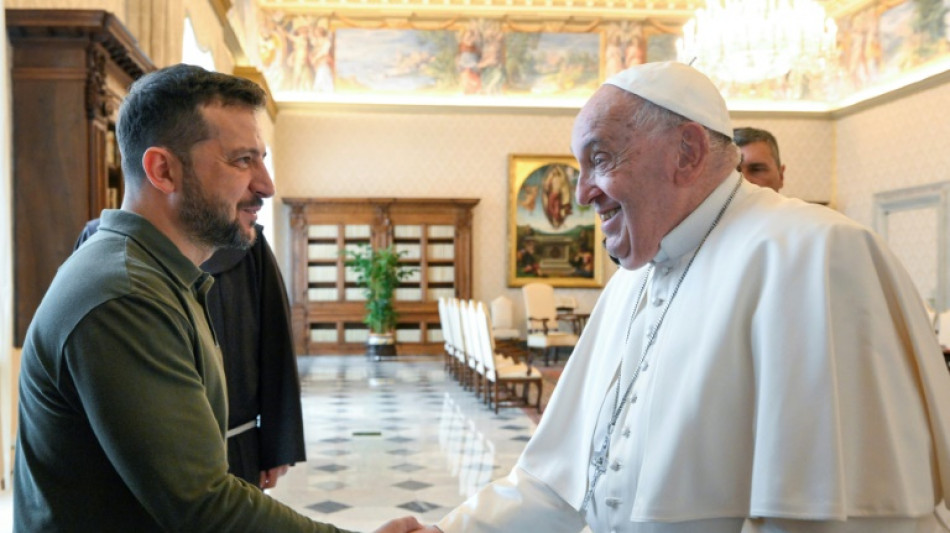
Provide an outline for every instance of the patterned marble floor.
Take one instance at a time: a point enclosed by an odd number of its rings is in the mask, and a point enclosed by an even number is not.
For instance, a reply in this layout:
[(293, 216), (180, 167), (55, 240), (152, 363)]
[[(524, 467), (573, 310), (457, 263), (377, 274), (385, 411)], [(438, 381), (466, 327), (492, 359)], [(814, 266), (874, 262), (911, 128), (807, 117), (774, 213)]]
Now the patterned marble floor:
[(506, 408), (496, 415), (443, 371), (441, 358), (401, 356), (397, 361), (372, 362), (361, 356), (322, 356), (300, 358), (300, 368), (308, 461), (291, 469), (269, 493), (307, 516), (348, 529), (371, 531), (388, 519), (412, 513), (426, 523), (436, 521), (488, 481), (507, 474), (537, 426), (521, 408)]

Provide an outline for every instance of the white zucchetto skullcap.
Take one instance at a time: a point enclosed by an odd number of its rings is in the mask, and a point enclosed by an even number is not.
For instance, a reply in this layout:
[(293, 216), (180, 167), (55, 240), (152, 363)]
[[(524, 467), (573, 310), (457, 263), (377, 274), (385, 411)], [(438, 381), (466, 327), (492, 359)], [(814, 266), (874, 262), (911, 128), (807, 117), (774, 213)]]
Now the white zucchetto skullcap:
[(725, 101), (711, 80), (694, 68), (683, 63), (670, 61), (646, 63), (632, 67), (610, 77), (604, 82), (636, 95), (657, 105), (722, 134), (731, 139), (733, 135), (732, 125)]

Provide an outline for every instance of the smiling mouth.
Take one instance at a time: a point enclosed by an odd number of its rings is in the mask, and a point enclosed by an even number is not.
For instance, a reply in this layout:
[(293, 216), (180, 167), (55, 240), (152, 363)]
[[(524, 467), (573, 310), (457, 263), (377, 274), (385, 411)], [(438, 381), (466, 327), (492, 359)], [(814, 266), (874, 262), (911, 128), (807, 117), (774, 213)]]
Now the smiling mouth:
[(620, 212), (620, 208), (616, 208), (611, 210), (600, 213), (601, 222), (602, 221), (606, 221), (610, 219), (618, 213)]
[(238, 205), (239, 210), (243, 211), (250, 214), (255, 215), (260, 211), (263, 205), (263, 200), (257, 197), (254, 201), (246, 202)]

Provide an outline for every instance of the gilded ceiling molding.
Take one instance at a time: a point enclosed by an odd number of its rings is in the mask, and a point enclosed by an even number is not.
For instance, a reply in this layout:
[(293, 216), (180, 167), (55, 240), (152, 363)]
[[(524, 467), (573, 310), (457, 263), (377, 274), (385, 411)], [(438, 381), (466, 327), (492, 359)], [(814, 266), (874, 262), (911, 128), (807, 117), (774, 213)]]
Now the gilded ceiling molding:
[(344, 27), (364, 29), (398, 28), (403, 29), (408, 28), (416, 30), (433, 31), (450, 29), (459, 22), (460, 17), (456, 16), (444, 20), (422, 19), (416, 17), (414, 13), (410, 13), (407, 17), (378, 19), (366, 19), (352, 18), (342, 13), (333, 12), (327, 15), (331, 20), (332, 27), (340, 27), (340, 23), (334, 24), (332, 20), (337, 19)]
[(566, 19), (558, 21), (522, 22), (520, 23), (514, 20), (504, 18), (503, 21), (505, 29), (521, 32), (537, 32), (560, 33), (574, 32), (581, 33), (588, 33), (593, 31), (599, 27), (605, 21), (599, 18), (592, 21), (579, 21), (573, 20), (573, 16)]
[[(337, 20), (343, 23), (347, 27), (363, 29), (375, 29), (392, 28), (392, 22), (384, 19), (380, 20), (375, 19), (367, 20), (351, 18), (341, 13), (331, 12), (327, 17), (333, 20)], [(332, 27), (336, 27), (338, 25), (330, 23)]]
[[(406, 29), (432, 31), (459, 29), (473, 19), (469, 17), (453, 16), (444, 18), (422, 17), (415, 13), (410, 13), (401, 17), (394, 16), (380, 17), (364, 17), (336, 11), (320, 14), (309, 10), (305, 15), (324, 17), (330, 29), (346, 28), (367, 29)], [(499, 20), (504, 30), (529, 33), (539, 32), (556, 33), (588, 33), (600, 30), (603, 26), (618, 22), (617, 20), (599, 17), (592, 19), (581, 19), (574, 16), (558, 19), (535, 19), (519, 18), (508, 15), (497, 17), (481, 17), (481, 20)], [(651, 18), (638, 21), (643, 23), (659, 33), (678, 34), (680, 26), (676, 24), (667, 24)]]
[(415, 21), (411, 18), (407, 21), (407, 25), (412, 29), (417, 30), (431, 31), (444, 30), (454, 27), (459, 21), (459, 17), (455, 16), (445, 21), (435, 22), (430, 22), (421, 24)]
[(663, 2), (646, 2), (642, 0), (304, 0), (258, 0), (259, 9), (292, 13), (342, 16), (350, 20), (383, 20), (389, 18), (404, 19), (408, 17), (443, 19), (455, 17), (468, 18), (505, 18), (522, 22), (532, 22), (566, 20), (570, 19), (591, 21), (608, 20), (633, 20), (656, 19), (679, 26), (693, 15), (694, 10), (706, 4), (703, 0), (671, 0)]
[[(407, 12), (413, 16), (481, 18), (510, 17), (536, 19), (562, 19), (567, 18), (625, 20), (658, 20), (666, 32), (678, 27), (694, 15), (695, 10), (705, 7), (707, 0), (257, 0), (259, 9), (270, 9), (293, 13), (315, 13), (346, 18), (354, 22), (358, 19), (375, 18), (380, 27), (386, 27), (381, 20), (390, 17), (407, 17)], [(850, 14), (873, 5), (881, 12), (902, 2), (902, 0), (817, 0), (825, 9), (828, 15), (834, 18)], [(230, 6), (232, 0), (211, 0), (211, 2)]]
[[(441, 30), (457, 29), (470, 20), (500, 20), (505, 30), (514, 32), (585, 33), (600, 31), (609, 24), (628, 21), (641, 23), (653, 32), (667, 34), (678, 34), (683, 24), (692, 17), (695, 10), (705, 5), (705, 0), (678, 0), (656, 1), (634, 0), (258, 0), (258, 10), (304, 15), (326, 17), (330, 28)], [(854, 4), (856, 0), (825, 0), (829, 2)], [(872, 0), (857, 0), (865, 3)]]

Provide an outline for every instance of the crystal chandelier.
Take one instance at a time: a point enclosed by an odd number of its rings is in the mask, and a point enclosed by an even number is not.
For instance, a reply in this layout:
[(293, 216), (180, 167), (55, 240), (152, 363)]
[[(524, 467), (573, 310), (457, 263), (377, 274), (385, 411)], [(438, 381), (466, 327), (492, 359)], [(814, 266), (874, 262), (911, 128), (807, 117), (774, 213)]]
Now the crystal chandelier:
[(836, 26), (833, 20), (827, 17), (823, 7), (814, 0), (707, 0), (707, 8), (697, 10), (695, 17), (683, 25), (683, 37), (677, 42), (678, 60), (692, 64), (715, 80), (730, 83), (756, 83), (783, 76), (794, 70), (801, 73), (817, 73), (833, 67), (836, 50)]

